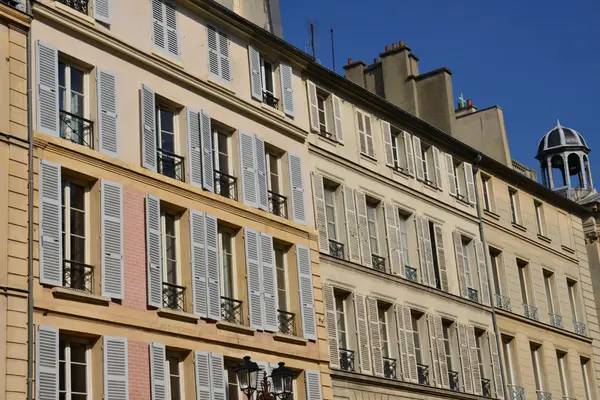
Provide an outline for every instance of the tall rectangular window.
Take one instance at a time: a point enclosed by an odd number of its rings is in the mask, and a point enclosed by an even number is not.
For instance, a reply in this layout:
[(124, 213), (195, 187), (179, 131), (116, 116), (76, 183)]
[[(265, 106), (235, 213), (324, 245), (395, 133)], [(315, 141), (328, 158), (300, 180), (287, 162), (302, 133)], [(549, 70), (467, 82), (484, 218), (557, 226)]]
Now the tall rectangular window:
[(530, 343), (530, 348), (531, 354), (532, 364), (534, 375), (535, 383), (537, 391), (544, 391), (544, 378), (542, 368), (542, 362), (543, 358), (542, 354), (541, 345), (534, 343)]
[(84, 70), (68, 62), (60, 61), (58, 66), (60, 125), (60, 136), (75, 143), (92, 147), (91, 134), (92, 132), (90, 122), (84, 119), (87, 117), (86, 108), (86, 92), (87, 85), (86, 74)]
[(158, 98), (156, 101), (156, 124), (157, 146), (157, 160), (158, 172), (168, 177), (182, 181), (185, 179), (183, 171), (183, 157), (179, 156), (177, 150), (178, 146), (176, 130), (176, 125), (177, 112), (169, 106), (159, 103)]
[(226, 359), (225, 362), (225, 380), (226, 396), (226, 400), (246, 400), (246, 395), (239, 396), (241, 392), (238, 385), (237, 375), (235, 371), (239, 366), (239, 361), (234, 361)]
[(336, 320), (337, 329), (338, 335), (338, 347), (341, 349), (348, 349), (347, 334), (346, 327), (345, 304), (345, 298), (346, 296), (340, 293), (335, 293)]
[(527, 269), (528, 265), (525, 261), (517, 260), (518, 274), (520, 287), (522, 298), (524, 304), (529, 304), (528, 286), (527, 275)]
[(555, 299), (554, 301), (554, 275), (551, 271), (543, 270), (544, 285), (545, 289), (546, 296), (546, 300), (549, 314), (553, 315), (557, 313), (554, 306)]
[[(274, 76), (275, 70), (275, 66), (270, 62), (261, 57), (261, 76), (263, 93), (264, 93), (273, 97), (276, 97), (275, 83)], [(267, 101), (267, 104), (270, 104), (272, 102)]]
[(415, 355), (417, 364), (423, 364), (423, 356), (422, 352), (423, 350), (421, 344), (419, 325), (419, 321), (422, 315), (411, 311), (411, 321), (412, 333), (414, 341), (415, 351)]
[(569, 300), (571, 309), (572, 317), (573, 321), (578, 322), (579, 320), (579, 313), (577, 293), (577, 282), (573, 280), (567, 278), (567, 283)]
[(514, 385), (518, 384), (518, 379), (516, 373), (515, 355), (513, 354), (514, 338), (502, 335), (502, 348), (504, 360), (506, 367), (507, 373), (506, 371), (507, 383), (510, 385)]
[(274, 248), (275, 254), (276, 272), (277, 280), (278, 300), (278, 304), (279, 310), (284, 311), (288, 311), (287, 276), (286, 268), (285, 263), (285, 252), (283, 248), (277, 246)]
[(494, 293), (498, 295), (502, 295), (501, 278), (502, 269), (501, 260), (501, 252), (495, 249), (491, 248), (489, 249), (492, 271), (492, 275), (494, 287)]
[(558, 365), (562, 394), (563, 398), (568, 398), (570, 395), (570, 376), (569, 372), (570, 368), (567, 359), (567, 353), (557, 350), (556, 353)]
[(535, 201), (534, 203), (536, 219), (537, 229), (537, 233), (540, 235), (545, 235), (545, 224), (544, 217), (543, 204), (539, 202)]
[(272, 193), (281, 194), (280, 189), (281, 185), (281, 181), (279, 161), (279, 157), (278, 155), (269, 152), (265, 153), (267, 158), (268, 188)]
[[(392, 152), (393, 158), (394, 167), (397, 169), (400, 168), (399, 157), (398, 145), (399, 139), (397, 135), (392, 134), (391, 137)], [(402, 151), (404, 150), (403, 148)]]
[(491, 178), (484, 175), (481, 175), (482, 184), (482, 188), (484, 204), (484, 209), (487, 211), (492, 211), (492, 198), (491, 193), (490, 180)]
[(62, 400), (85, 400), (90, 398), (91, 386), (90, 377), (90, 355), (91, 351), (89, 345), (85, 342), (74, 339), (60, 334), (59, 345), (59, 398)]
[(451, 341), (451, 336), (450, 332), (453, 325), (453, 321), (443, 320), (443, 338), (446, 356), (446, 361), (449, 371), (454, 371), (453, 358), (452, 360), (453, 352), (453, 347)]
[(371, 251), (374, 254), (379, 255), (379, 251), (377, 229), (377, 206), (371, 203), (367, 203), (367, 209), (368, 229), (370, 241)]
[(511, 215), (511, 219), (512, 223), (518, 224), (520, 223), (520, 219), (518, 205), (518, 199), (517, 197), (518, 195), (516, 190), (510, 189), (509, 192), (509, 196)]
[[(62, 180), (62, 216), (63, 224), (62, 228), (63, 242), (63, 255), (64, 259), (83, 264), (86, 262), (87, 255), (86, 238), (87, 221), (86, 212), (86, 187), (73, 182)], [(78, 268), (74, 264), (73, 267)]]
[(221, 173), (225, 174), (230, 175), (230, 164), (229, 137), (226, 133), (215, 130), (213, 137), (214, 156), (215, 170)]
[(338, 238), (337, 231), (335, 207), (335, 189), (334, 189), (325, 185), (324, 189), (325, 197), (325, 206), (327, 225), (327, 230), (329, 239), (336, 241)]
[(318, 112), (319, 122), (319, 128), (321, 133), (324, 134), (328, 133), (327, 124), (326, 104), (326, 100), (323, 96), (318, 94), (317, 97)]
[(582, 357), (580, 358), (583, 381), (586, 396), (586, 400), (592, 400), (592, 390), (591, 377), (593, 373), (591, 370), (591, 363), (589, 359)]
[(378, 303), (378, 311), (379, 331), (383, 356), (383, 357), (388, 358), (390, 357), (389, 338), (387, 324), (387, 311), (388, 307), (382, 304)]
[(220, 261), (221, 269), (221, 286), (222, 296), (232, 299), (235, 299), (234, 281), (234, 275), (233, 248), (233, 240), (234, 240), (232, 232), (219, 226), (218, 228)]
[(181, 400), (183, 391), (183, 376), (182, 372), (183, 368), (183, 361), (180, 355), (171, 351), (167, 350), (166, 353), (166, 360), (165, 364), (166, 368), (166, 372), (169, 378), (168, 387), (168, 400)]
[(177, 255), (176, 217), (172, 214), (167, 212), (162, 212), (162, 222), (163, 254), (163, 278), (164, 282), (176, 285), (178, 284)]
[(470, 241), (464, 239), (463, 237), (462, 242), (463, 261), (464, 265), (465, 277), (467, 285), (469, 288), (473, 288), (473, 282), (471, 266), (469, 260), (469, 247)]
[(400, 236), (403, 253), (403, 260), (405, 266), (410, 267), (410, 262), (409, 239), (409, 224), (408, 220), (410, 217), (404, 214), (399, 214), (399, 226)]

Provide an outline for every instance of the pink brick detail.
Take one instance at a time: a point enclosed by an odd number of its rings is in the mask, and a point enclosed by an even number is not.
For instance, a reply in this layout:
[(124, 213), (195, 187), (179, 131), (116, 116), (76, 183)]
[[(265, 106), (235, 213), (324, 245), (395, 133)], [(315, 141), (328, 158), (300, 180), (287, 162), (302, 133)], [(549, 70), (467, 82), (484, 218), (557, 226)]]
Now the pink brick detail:
[(127, 189), (123, 190), (124, 236), (124, 255), (125, 297), (122, 304), (127, 307), (143, 310), (147, 309), (146, 243), (145, 232), (145, 194)]
[(150, 372), (149, 351), (149, 343), (141, 342), (128, 341), (128, 367), (129, 389), (129, 400), (147, 400), (151, 398)]

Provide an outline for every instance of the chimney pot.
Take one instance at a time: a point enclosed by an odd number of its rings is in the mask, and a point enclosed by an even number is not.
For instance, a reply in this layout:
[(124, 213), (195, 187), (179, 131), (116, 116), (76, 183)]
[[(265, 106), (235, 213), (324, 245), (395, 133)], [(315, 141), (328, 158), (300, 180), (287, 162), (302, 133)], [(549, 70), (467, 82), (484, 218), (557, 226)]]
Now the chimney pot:
[(348, 65), (353, 64), (353, 59), (352, 58), (348, 58)]
[(400, 47), (404, 47), (405, 45), (405, 43), (402, 39), (400, 42), (399, 40), (399, 45)]
[(387, 45), (385, 47), (385, 52), (389, 52), (390, 51), (390, 47), (391, 46)]
[(472, 107), (473, 106), (472, 101), (473, 100), (469, 99), (467, 101), (467, 105), (468, 107)]
[(393, 43), (392, 46), (393, 49), (397, 49), (398, 48), (398, 44), (397, 43)]
[(380, 58), (376, 57), (373, 62), (374, 64), (378, 64), (379, 63), (379, 59)]

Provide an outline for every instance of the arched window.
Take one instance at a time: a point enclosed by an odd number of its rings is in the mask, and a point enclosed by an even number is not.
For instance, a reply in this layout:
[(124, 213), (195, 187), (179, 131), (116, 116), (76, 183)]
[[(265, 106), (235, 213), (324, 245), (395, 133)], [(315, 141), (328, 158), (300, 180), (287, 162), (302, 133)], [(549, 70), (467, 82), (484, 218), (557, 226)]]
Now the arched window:
[(581, 173), (581, 161), (579, 155), (576, 153), (570, 153), (567, 159), (568, 165), (568, 177), (570, 184), (570, 188), (580, 188), (584, 187), (583, 175)]
[(551, 173), (553, 185), (552, 188), (558, 188), (567, 186), (566, 174), (563, 159), (560, 155), (554, 155), (551, 159), (551, 163), (552, 169)]

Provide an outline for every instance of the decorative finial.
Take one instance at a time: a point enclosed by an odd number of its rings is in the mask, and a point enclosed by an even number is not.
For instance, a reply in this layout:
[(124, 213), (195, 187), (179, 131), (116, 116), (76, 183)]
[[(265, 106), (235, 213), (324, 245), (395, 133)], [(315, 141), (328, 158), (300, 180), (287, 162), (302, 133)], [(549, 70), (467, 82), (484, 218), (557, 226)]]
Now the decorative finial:
[(557, 127), (561, 127), (561, 125), (559, 120), (557, 117)]
[(462, 91), (458, 99), (459, 101), (459, 108), (464, 108), (466, 105), (466, 99), (464, 97)]

